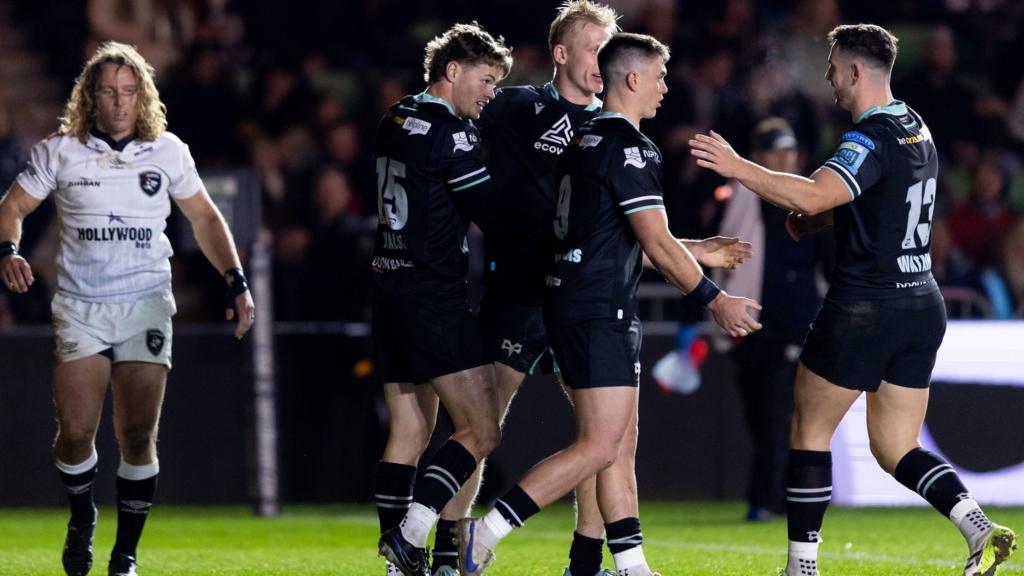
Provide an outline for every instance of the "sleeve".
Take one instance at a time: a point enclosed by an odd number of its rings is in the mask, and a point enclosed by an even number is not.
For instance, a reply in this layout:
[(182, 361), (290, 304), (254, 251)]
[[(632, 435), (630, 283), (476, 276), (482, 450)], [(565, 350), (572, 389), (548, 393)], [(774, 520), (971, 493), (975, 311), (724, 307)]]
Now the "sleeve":
[(46, 139), (38, 143), (31, 149), (29, 160), (25, 168), (18, 176), (16, 181), (28, 194), (37, 199), (44, 200), (57, 188), (56, 146), (60, 139), (55, 137)]
[(198, 192), (202, 186), (202, 182), (200, 178), (193, 158), (187, 145), (175, 136), (173, 139), (179, 152), (178, 163), (175, 167), (168, 191), (171, 197), (179, 200), (189, 198)]
[(467, 211), (470, 217), (482, 230), (486, 230), (493, 221), (492, 180), (482, 157), (479, 133), (470, 125), (460, 125), (450, 131), (447, 136), (442, 136), (440, 172), (445, 184), (454, 197), (457, 203)]
[(632, 145), (625, 143), (611, 148), (607, 166), (611, 188), (622, 213), (626, 215), (649, 209), (664, 209), (663, 193), (660, 181), (659, 163), (660, 158), (657, 152), (643, 145)]
[(881, 139), (873, 138), (863, 128), (844, 133), (834, 154), (822, 167), (838, 175), (851, 195), (851, 200), (855, 200), (862, 192), (875, 184), (884, 176), (886, 169), (884, 152), (881, 147)]

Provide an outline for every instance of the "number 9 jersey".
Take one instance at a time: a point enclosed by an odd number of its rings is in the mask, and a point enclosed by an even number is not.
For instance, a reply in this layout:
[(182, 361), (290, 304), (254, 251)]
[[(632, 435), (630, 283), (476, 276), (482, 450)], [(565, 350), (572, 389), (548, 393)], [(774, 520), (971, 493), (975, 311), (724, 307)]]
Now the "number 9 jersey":
[(837, 263), (828, 297), (835, 300), (903, 298), (930, 294), (939, 291), (931, 272), (930, 245), (931, 222), (935, 206), (938, 158), (929, 130), (920, 116), (902, 102), (895, 101), (888, 105), (871, 108), (862, 114), (850, 131), (843, 134), (836, 152), (821, 168), (837, 174), (850, 193), (852, 201), (834, 209), (834, 222), (837, 240)]
[(491, 179), (482, 160), (479, 133), (470, 121), (457, 117), (445, 100), (423, 93), (404, 98), (390, 109), (378, 125), (375, 154), (379, 219), (373, 260), (374, 284), (379, 294), (430, 292), (440, 285), (464, 291), (468, 264), (467, 230), (470, 214), (465, 202), (468, 194), (486, 194), (490, 186), (480, 186)]

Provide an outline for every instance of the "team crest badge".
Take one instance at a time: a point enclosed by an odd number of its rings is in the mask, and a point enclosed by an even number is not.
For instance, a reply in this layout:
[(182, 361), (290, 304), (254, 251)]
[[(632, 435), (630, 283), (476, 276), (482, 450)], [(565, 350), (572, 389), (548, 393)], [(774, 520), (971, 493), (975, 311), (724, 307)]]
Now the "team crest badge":
[(161, 330), (154, 329), (146, 331), (146, 345), (149, 351), (155, 356), (159, 354), (165, 342), (165, 337)]
[(155, 171), (146, 171), (139, 174), (139, 180), (140, 188), (149, 196), (153, 196), (161, 189), (162, 177), (160, 173)]

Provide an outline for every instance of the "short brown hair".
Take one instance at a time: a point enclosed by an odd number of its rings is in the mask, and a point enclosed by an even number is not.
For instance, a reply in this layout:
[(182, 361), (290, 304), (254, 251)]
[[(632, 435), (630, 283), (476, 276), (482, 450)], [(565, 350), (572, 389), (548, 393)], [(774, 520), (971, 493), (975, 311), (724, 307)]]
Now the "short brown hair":
[(549, 28), (549, 50), (552, 51), (556, 45), (564, 43), (565, 36), (578, 24), (591, 23), (609, 29), (614, 33), (620, 30), (617, 21), (620, 17), (614, 9), (608, 6), (587, 0), (564, 0)]
[(503, 71), (503, 75), (507, 75), (511, 69), (513, 61), (510, 48), (504, 44), (504, 37), (494, 38), (475, 21), (468, 24), (456, 24), (442, 34), (432, 39), (426, 46), (424, 61), (424, 79), (429, 83), (433, 83), (445, 77), (445, 71), (448, 63), (455, 61), (465, 65), (475, 65), (483, 63), (499, 67)]
[(613, 35), (598, 54), (598, 63), (601, 75), (606, 82), (617, 81), (613, 76), (613, 69), (629, 72), (621, 67), (633, 65), (631, 61), (639, 57), (648, 58), (660, 57), (662, 61), (667, 63), (670, 58), (670, 51), (668, 47), (650, 35), (620, 32)]
[(871, 24), (856, 24), (854, 25), (841, 25), (836, 27), (828, 33), (827, 40), (830, 45), (839, 46), (843, 51), (858, 55), (886, 68), (887, 70), (891, 70), (898, 51), (898, 39), (891, 33), (882, 27)]

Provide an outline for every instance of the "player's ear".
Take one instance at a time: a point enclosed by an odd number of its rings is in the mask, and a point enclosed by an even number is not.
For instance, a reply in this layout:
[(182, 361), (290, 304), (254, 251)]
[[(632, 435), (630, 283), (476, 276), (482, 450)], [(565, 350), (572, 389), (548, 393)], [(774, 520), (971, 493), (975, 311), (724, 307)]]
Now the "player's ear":
[(636, 91), (638, 87), (640, 79), (637, 71), (631, 71), (626, 74), (626, 83), (628, 88), (632, 91)]
[(446, 79), (450, 82), (454, 82), (461, 70), (461, 67), (458, 61), (452, 60), (446, 65), (445, 74)]
[(562, 44), (556, 44), (552, 51), (552, 55), (553, 59), (556, 63), (560, 65), (564, 65), (567, 61), (568, 56), (567, 53), (567, 48)]

